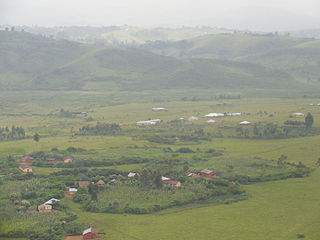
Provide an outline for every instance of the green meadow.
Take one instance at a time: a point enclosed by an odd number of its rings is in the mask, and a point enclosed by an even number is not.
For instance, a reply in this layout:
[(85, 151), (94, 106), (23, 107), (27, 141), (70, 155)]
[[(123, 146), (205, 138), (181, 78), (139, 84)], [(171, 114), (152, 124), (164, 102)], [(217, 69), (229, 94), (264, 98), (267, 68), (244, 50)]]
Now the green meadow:
[[(26, 139), (0, 141), (0, 161), (5, 164), (9, 155), (15, 160), (35, 152), (43, 152), (49, 154), (71, 155), (74, 159), (73, 165), (53, 164), (31, 164), (34, 176), (40, 179), (55, 179), (60, 182), (73, 180), (72, 176), (54, 176), (64, 170), (83, 169), (92, 172), (105, 170), (116, 171), (120, 174), (126, 174), (131, 171), (139, 172), (146, 168), (158, 168), (169, 174), (170, 167), (181, 171), (183, 165), (188, 164), (188, 171), (195, 172), (205, 168), (217, 171), (222, 177), (243, 176), (262, 179), (266, 176), (277, 176), (291, 173), (299, 163), (312, 170), (309, 176), (295, 178), (291, 177), (281, 180), (251, 182), (239, 186), (247, 196), (239, 201), (218, 201), (214, 198), (206, 201), (197, 201), (146, 214), (111, 213), (86, 211), (81, 204), (75, 202), (70, 198), (62, 198), (61, 205), (77, 216), (72, 222), (94, 227), (107, 235), (100, 239), (134, 240), (162, 239), (214, 239), (229, 240), (233, 239), (262, 240), (272, 239), (287, 240), (302, 238), (310, 240), (320, 239), (319, 222), (320, 218), (319, 191), (320, 172), (316, 161), (320, 156), (318, 128), (320, 128), (320, 107), (309, 105), (318, 103), (319, 99), (313, 98), (263, 98), (217, 99), (213, 98), (197, 99), (197, 93), (184, 94), (194, 100), (183, 99), (183, 93), (168, 93), (166, 101), (153, 98), (152, 93), (148, 93), (139, 99), (136, 94), (131, 93), (124, 97), (124, 103), (110, 97), (110, 93), (96, 92), (84, 92), (70, 93), (48, 92), (46, 96), (41, 92), (26, 92), (22, 98), (9, 103), (1, 102), (0, 127), (22, 126), (26, 132)], [(174, 200), (182, 200), (191, 196), (190, 189), (184, 188), (171, 192), (167, 189), (157, 190), (144, 190), (137, 186), (117, 185), (110, 185), (106, 191), (98, 192), (98, 205), (107, 206), (110, 201), (119, 200), (122, 208), (127, 204), (137, 207), (148, 207), (158, 204), (170, 205)], [(289, 137), (259, 137), (253, 135), (253, 124), (261, 126), (270, 123), (283, 127), (285, 120), (304, 121), (304, 117), (292, 117), (293, 112), (312, 113), (315, 121), (310, 131), (306, 133), (305, 127), (297, 126)], [(60, 221), (63, 217), (63, 210), (58, 210), (57, 216), (36, 214), (27, 216), (20, 212), (11, 219), (0, 222), (0, 239), (5, 240), (14, 232), (32, 228), (34, 224), (47, 221)], [(98, 123), (118, 123), (123, 131), (118, 135), (106, 136), (78, 135), (79, 129), (84, 126), (94, 126)], [(26, 175), (19, 173), (17, 163), (0, 169), (3, 183), (20, 184), (21, 180), (6, 178), (7, 173), (13, 172), (21, 177)], [(216, 118), (215, 125), (208, 125), (204, 115), (211, 112), (223, 113), (242, 112), (243, 116)], [(250, 134), (246, 136), (239, 135), (236, 130), (239, 126), (239, 121), (249, 120), (252, 125), (247, 127)], [(157, 118), (162, 120), (161, 124), (149, 126), (135, 126), (137, 121)], [(151, 107), (164, 107), (169, 110), (165, 112), (152, 112)], [(7, 202), (11, 192), (9, 187), (6, 194), (2, 194), (1, 201)], [(281, 155), (286, 156), (285, 165), (278, 165)], [(33, 141), (34, 133), (40, 133), (40, 142)], [(71, 153), (66, 150), (71, 147), (82, 150)], [(187, 121), (190, 116), (200, 117), (197, 121)], [(33, 208), (41, 201), (39, 199), (32, 199)], [(71, 113), (67, 117), (61, 115), (61, 109)], [(46, 229), (39, 225), (35, 230), (40, 231)], [(13, 97), (14, 93), (4, 93), (9, 97)], [(185, 147), (191, 152), (182, 152)], [(181, 141), (174, 141), (178, 135)], [(99, 163), (93, 166), (88, 163)]]

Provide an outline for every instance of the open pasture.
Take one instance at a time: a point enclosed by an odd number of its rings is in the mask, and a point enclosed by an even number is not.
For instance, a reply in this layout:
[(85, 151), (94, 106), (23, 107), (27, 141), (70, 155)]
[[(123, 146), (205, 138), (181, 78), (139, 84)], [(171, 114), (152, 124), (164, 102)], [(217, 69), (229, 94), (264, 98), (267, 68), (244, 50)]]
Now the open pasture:
[[(184, 206), (174, 207), (156, 213), (139, 215), (126, 214), (94, 213), (86, 211), (70, 199), (63, 199), (63, 203), (79, 216), (76, 222), (94, 226), (100, 231), (107, 234), (100, 239), (143, 239), (208, 239), (215, 238), (223, 240), (239, 239), (258, 240), (276, 239), (283, 240), (295, 239), (302, 234), (306, 239), (316, 240), (320, 237), (317, 223), (319, 219), (319, 207), (318, 200), (320, 196), (318, 185), (320, 178), (317, 161), (320, 156), (319, 143), (320, 135), (276, 138), (259, 138), (238, 136), (235, 131), (241, 121), (246, 120), (252, 123), (271, 123), (282, 126), (285, 120), (304, 121), (304, 117), (291, 117), (293, 112), (311, 113), (314, 117), (314, 130), (320, 127), (320, 107), (308, 105), (312, 103), (317, 103), (318, 99), (260, 98), (251, 98), (211, 100), (182, 101), (180, 97), (173, 97), (166, 101), (147, 101), (152, 98), (151, 94), (144, 100), (132, 97), (131, 103), (119, 102), (108, 102), (107, 95), (100, 93), (82, 93), (76, 96), (60, 95), (60, 93), (51, 93), (47, 96), (39, 96), (43, 101), (34, 100), (28, 93), (24, 97), (32, 101), (24, 103), (18, 100), (7, 106), (1, 105), (0, 126), (9, 126), (14, 125), (23, 127), (26, 131), (28, 139), (0, 142), (0, 161), (4, 162), (9, 155), (16, 159), (34, 152), (43, 151), (52, 153), (53, 147), (63, 151), (69, 147), (80, 148), (86, 151), (71, 154), (74, 158), (74, 164), (86, 161), (100, 161), (106, 165), (81, 167), (89, 170), (98, 169), (114, 169), (122, 172), (139, 171), (147, 167), (159, 166), (162, 170), (172, 166), (177, 167), (187, 164), (189, 171), (196, 172), (206, 168), (213, 169), (223, 176), (236, 175), (255, 177), (290, 172), (293, 166), (280, 166), (277, 162), (281, 155), (286, 156), (286, 162), (296, 164), (300, 162), (306, 166), (315, 169), (309, 177), (259, 183), (242, 186), (249, 199), (235, 203), (227, 204), (192, 203)], [(94, 126), (97, 122), (121, 124), (122, 134), (112, 136), (77, 136), (78, 129), (86, 125)], [(70, 169), (53, 164), (50, 166), (33, 166), (33, 174), (47, 177), (52, 173)], [(118, 189), (109, 195), (107, 191), (99, 196), (106, 204), (119, 198), (125, 199), (132, 189), (128, 190)], [(212, 112), (222, 113), (243, 112), (243, 116), (216, 118), (215, 125), (208, 125), (204, 115)], [(137, 206), (147, 206), (148, 199), (142, 198), (148, 194), (139, 190), (130, 194)], [(160, 118), (162, 123), (152, 126), (136, 126), (136, 121)], [(19, 221), (19, 230), (30, 226), (34, 221), (27, 222), (30, 217)], [(14, 222), (6, 221), (6, 227), (0, 234), (8, 233), (15, 227)], [(86, 114), (72, 114), (68, 117), (61, 116), (60, 108), (70, 112), (86, 112)], [(169, 110), (165, 112), (152, 112), (151, 107), (164, 107)], [(153, 202), (169, 203), (169, 199), (165, 199), (165, 193)], [(156, 142), (149, 138), (156, 135), (170, 142)], [(124, 159), (148, 159), (142, 163), (125, 162)], [(31, 138), (34, 133), (40, 133), (40, 141), (36, 142)], [(176, 125), (171, 122), (181, 118), (187, 119)], [(61, 101), (51, 102), (53, 96), (60, 96)], [(190, 116), (200, 117), (197, 121), (187, 121)], [(183, 141), (173, 141), (178, 135)], [(72, 101), (77, 100), (78, 105), (73, 104), (65, 99)], [(200, 129), (204, 132), (203, 136), (196, 132)], [(180, 149), (187, 149), (191, 152), (185, 152)]]

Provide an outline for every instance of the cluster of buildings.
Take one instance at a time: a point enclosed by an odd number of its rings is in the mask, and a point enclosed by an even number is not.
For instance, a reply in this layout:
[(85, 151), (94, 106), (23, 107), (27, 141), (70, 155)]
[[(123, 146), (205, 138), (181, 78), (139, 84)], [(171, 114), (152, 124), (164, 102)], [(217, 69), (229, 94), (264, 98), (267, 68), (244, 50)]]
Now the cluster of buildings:
[[(18, 160), (19, 168), (22, 172), (26, 173), (30, 173), (33, 172), (32, 168), (28, 165), (31, 164), (34, 160), (34, 158), (30, 156), (25, 156)], [(53, 157), (50, 157), (46, 158), (46, 162), (49, 163), (71, 163), (73, 160), (73, 158), (69, 156), (67, 156), (62, 159), (58, 159)]]
[(19, 168), (22, 172), (27, 173), (31, 173), (33, 171), (31, 167), (28, 165), (33, 162), (34, 159), (33, 158), (29, 156), (24, 156), (26, 157), (22, 157), (19, 162)]

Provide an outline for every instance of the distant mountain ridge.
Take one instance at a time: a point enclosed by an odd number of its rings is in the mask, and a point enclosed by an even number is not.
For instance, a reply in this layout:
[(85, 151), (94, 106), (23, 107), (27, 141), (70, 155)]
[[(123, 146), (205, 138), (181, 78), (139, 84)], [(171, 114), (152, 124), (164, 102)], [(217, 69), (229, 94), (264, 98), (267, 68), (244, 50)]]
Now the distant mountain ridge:
[[(301, 89), (311, 87), (305, 83), (299, 83), (289, 72), (266, 66), (267, 64), (256, 64), (258, 59), (249, 61), (250, 54), (246, 55), (239, 54), (230, 47), (227, 53), (226, 47), (209, 45), (214, 51), (219, 50), (226, 52), (211, 58), (205, 57), (199, 49), (205, 49), (206, 43), (199, 48), (193, 47), (178, 54), (183, 56), (183, 58), (157, 54), (143, 49), (121, 48), (108, 48), (100, 46), (83, 44), (64, 40), (56, 40), (24, 32), (12, 32), (0, 31), (0, 90), (123, 90), (132, 91), (170, 89), (186, 89), (195, 88), (218, 89)], [(299, 40), (290, 40), (294, 46), (304, 43)], [(237, 58), (244, 58), (244, 55), (248, 59), (238, 61)], [(287, 43), (279, 43), (279, 49)], [(206, 54), (212, 54), (209, 50), (204, 50)], [(245, 46), (253, 46), (247, 42)], [(178, 52), (174, 47), (172, 52)], [(245, 43), (239, 42), (240, 47)], [(253, 48), (252, 52), (259, 52)]]

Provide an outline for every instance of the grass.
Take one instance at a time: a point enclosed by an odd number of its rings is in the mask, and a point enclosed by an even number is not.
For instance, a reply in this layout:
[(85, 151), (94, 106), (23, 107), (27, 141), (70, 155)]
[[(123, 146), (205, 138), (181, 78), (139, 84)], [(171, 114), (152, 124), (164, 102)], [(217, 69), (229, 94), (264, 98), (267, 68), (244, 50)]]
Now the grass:
[(298, 233), (304, 234), (308, 240), (317, 240), (320, 236), (317, 223), (319, 218), (319, 205), (317, 200), (320, 196), (320, 192), (317, 183), (320, 178), (319, 170), (313, 173), (311, 177), (302, 179), (293, 179), (282, 181), (263, 183), (247, 186), (246, 189), (251, 197), (249, 200), (243, 201), (229, 205), (219, 205), (200, 207), (182, 211), (169, 210), (163, 214), (156, 214), (139, 216), (135, 215), (122, 215), (94, 213), (85, 213), (81, 212), (76, 204), (69, 202), (69, 206), (75, 210), (79, 216), (79, 220), (87, 223), (94, 224), (98, 229), (107, 233), (108, 238), (120, 239), (202, 239), (210, 239), (213, 235), (218, 239), (230, 240), (235, 238), (252, 240), (256, 239), (261, 240), (273, 239), (278, 240), (288, 240), (295, 239)]
[[(180, 96), (159, 102), (138, 101), (117, 105), (102, 100), (97, 93), (82, 93), (66, 95), (59, 93), (48, 93), (49, 97), (41, 96), (42, 102), (33, 100), (29, 103), (12, 102), (10, 117), (8, 107), (1, 105), (0, 126), (15, 124), (24, 127), (29, 135), (41, 130), (41, 140), (37, 143), (30, 139), (15, 141), (0, 142), (0, 162), (9, 155), (19, 158), (34, 151), (49, 151), (53, 146), (63, 150), (70, 146), (84, 148), (89, 152), (79, 153), (79, 157), (91, 158), (117, 162), (122, 157), (140, 157), (189, 161), (191, 170), (199, 170), (205, 168), (211, 168), (222, 172), (227, 170), (229, 165), (234, 165), (234, 173), (253, 176), (261, 174), (261, 169), (255, 167), (251, 164), (270, 163), (283, 155), (288, 156), (288, 162), (301, 162), (316, 169), (316, 160), (320, 157), (319, 146), (320, 136), (304, 137), (285, 139), (257, 139), (213, 138), (212, 141), (182, 142), (172, 145), (152, 143), (141, 138), (131, 138), (136, 134), (159, 131), (171, 131), (166, 128), (167, 121), (195, 115), (200, 117), (210, 112), (247, 112), (246, 117), (240, 117), (217, 119), (217, 124), (213, 126), (206, 126), (206, 119), (201, 118), (193, 123), (186, 122), (186, 128), (192, 124), (205, 128), (205, 131), (218, 131), (221, 126), (237, 126), (239, 121), (246, 120), (254, 122), (270, 122), (281, 124), (294, 112), (311, 112), (315, 118), (315, 127), (319, 127), (320, 108), (308, 105), (312, 103), (317, 103), (319, 99), (282, 99), (278, 98), (266, 99), (262, 98), (256, 99), (245, 98), (235, 99), (191, 101), (179, 101)], [(318, 185), (320, 174), (318, 169), (306, 178), (285, 180), (244, 186), (249, 196), (248, 200), (230, 204), (217, 205), (203, 204), (193, 204), (182, 207), (176, 207), (153, 214), (142, 215), (95, 213), (83, 212), (78, 204), (73, 203), (69, 198), (62, 201), (80, 216), (77, 222), (83, 222), (93, 226), (107, 234), (103, 239), (141, 239), (198, 239), (202, 240), (214, 238), (225, 240), (237, 239), (258, 240), (289, 240), (296, 239), (298, 234), (304, 234), (307, 240), (318, 240), (320, 236), (317, 224), (319, 220), (319, 203), (320, 192)], [(93, 136), (71, 137), (71, 126), (75, 129), (87, 124), (94, 124), (98, 121), (109, 123), (121, 123), (123, 128), (129, 132), (126, 136)], [(148, 205), (146, 193), (139, 191), (128, 191), (122, 188), (115, 195), (106, 193), (100, 196), (106, 202), (121, 198), (131, 204)], [(87, 122), (81, 118), (70, 118), (48, 117), (50, 113), (58, 112), (61, 106), (71, 111), (86, 111), (95, 121)], [(163, 125), (149, 128), (140, 128), (135, 126), (136, 121), (149, 118), (160, 118), (165, 121)], [(123, 171), (137, 171), (144, 168), (145, 164), (127, 164), (118, 166), (100, 167), (96, 168), (116, 169)], [(182, 147), (189, 147), (197, 153), (186, 154), (166, 153), (160, 149), (168, 146), (174, 151)], [(46, 167), (34, 167), (34, 174), (46, 175), (63, 169)], [(2, 224), (7, 232), (24, 223), (6, 222)], [(223, 151), (223, 156), (214, 157), (204, 152), (212, 148)], [(155, 113), (149, 109), (156, 106), (168, 107), (168, 112)], [(266, 173), (274, 173), (287, 171), (283, 169), (269, 168)], [(52, 97), (61, 95), (57, 102), (52, 101)], [(74, 100), (79, 100), (76, 107), (71, 104)], [(267, 115), (258, 114), (259, 111), (267, 111)], [(165, 199), (153, 199), (161, 202)], [(32, 223), (23, 226), (32, 227)], [(26, 93), (25, 98), (31, 97)], [(200, 159), (193, 159), (196, 155)]]

